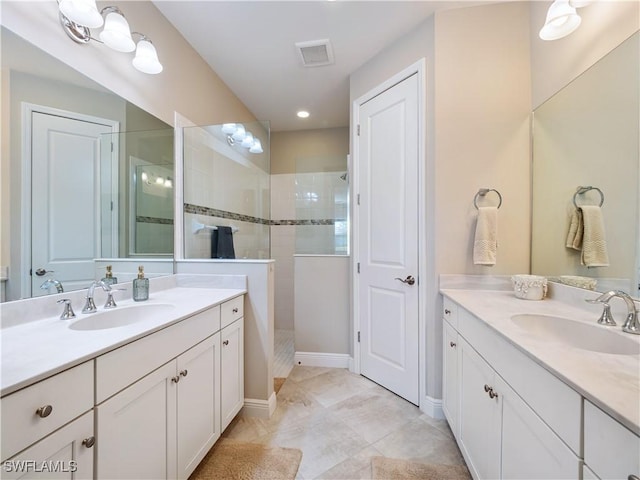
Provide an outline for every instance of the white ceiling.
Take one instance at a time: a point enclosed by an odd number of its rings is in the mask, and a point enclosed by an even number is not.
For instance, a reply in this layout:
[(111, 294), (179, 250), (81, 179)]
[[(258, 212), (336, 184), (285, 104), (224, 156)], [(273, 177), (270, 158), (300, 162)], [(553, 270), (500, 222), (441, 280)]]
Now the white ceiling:
[[(155, 0), (156, 6), (259, 120), (269, 120), (272, 131), (294, 130), (348, 126), (349, 75), (387, 46), (420, 24), (436, 10), (472, 5), (467, 1), (235, 1)], [(335, 61), (333, 65), (308, 68), (303, 67), (294, 44), (298, 42), (327, 39), (331, 40)], [(309, 110), (311, 116), (304, 120), (296, 118), (296, 112), (301, 109)]]

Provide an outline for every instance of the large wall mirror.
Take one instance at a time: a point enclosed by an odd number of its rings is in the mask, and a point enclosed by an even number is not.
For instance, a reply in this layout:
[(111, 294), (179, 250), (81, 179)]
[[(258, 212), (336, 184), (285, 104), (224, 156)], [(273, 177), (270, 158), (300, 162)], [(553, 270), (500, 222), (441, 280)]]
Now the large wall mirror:
[[(4, 300), (14, 300), (58, 292), (61, 284), (64, 291), (86, 288), (92, 280), (102, 278), (105, 264), (120, 261), (123, 270), (120, 280), (128, 280), (127, 271), (135, 272), (140, 261), (152, 275), (173, 273), (174, 165), (173, 128), (94, 82), (6, 29), (1, 28), (2, 96), (4, 126), (2, 136), (9, 146), (3, 146), (3, 202), (9, 202), (10, 209), (3, 208), (2, 233), (2, 256)], [(123, 259), (131, 259), (131, 269)]]
[[(599, 290), (621, 289), (640, 299), (639, 281), (640, 161), (639, 151), (640, 147), (640, 32), (629, 38), (534, 111), (533, 147), (532, 273), (549, 276), (560, 282)], [(597, 235), (599, 217), (603, 226), (606, 242), (607, 266), (596, 266), (599, 262), (585, 252), (585, 237), (580, 248), (573, 248), (569, 238), (569, 229), (576, 206), (602, 206), (583, 211), (592, 217), (582, 219), (591, 222), (583, 231), (588, 236)]]

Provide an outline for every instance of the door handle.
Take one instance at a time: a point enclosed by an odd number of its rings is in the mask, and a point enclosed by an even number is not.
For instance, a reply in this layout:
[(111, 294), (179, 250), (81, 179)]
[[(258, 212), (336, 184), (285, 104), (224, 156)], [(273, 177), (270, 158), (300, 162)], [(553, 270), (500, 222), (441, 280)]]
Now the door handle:
[(39, 268), (35, 270), (35, 274), (38, 276), (43, 276), (47, 273), (55, 273), (52, 271), (48, 271), (43, 268)]
[(410, 275), (403, 279), (396, 277), (395, 279), (400, 281), (403, 283), (410, 285), (414, 285), (415, 281), (415, 278)]

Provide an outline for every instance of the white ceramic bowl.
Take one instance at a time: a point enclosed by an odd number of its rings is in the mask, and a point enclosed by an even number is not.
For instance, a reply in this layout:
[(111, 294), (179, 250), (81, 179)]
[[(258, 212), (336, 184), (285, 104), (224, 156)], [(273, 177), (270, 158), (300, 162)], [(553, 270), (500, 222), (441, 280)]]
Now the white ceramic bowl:
[(519, 274), (521, 275), (515, 275), (511, 278), (515, 295), (518, 298), (529, 300), (541, 300), (546, 297), (547, 291), (547, 281), (546, 277), (534, 275)]

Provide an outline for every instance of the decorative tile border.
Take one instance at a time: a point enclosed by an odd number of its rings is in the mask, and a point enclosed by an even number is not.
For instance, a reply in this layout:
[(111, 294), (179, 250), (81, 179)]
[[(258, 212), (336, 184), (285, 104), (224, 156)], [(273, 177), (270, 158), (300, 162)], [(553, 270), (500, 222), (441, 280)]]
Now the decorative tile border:
[(194, 214), (229, 219), (271, 226), (292, 226), (311, 225), (315, 226), (328, 225), (335, 225), (336, 219), (295, 220), (269, 220), (222, 210), (184, 203), (184, 212)]
[(156, 217), (138, 216), (136, 216), (136, 222), (139, 223), (161, 224), (166, 225), (173, 225), (174, 223), (173, 219), (160, 218)]

